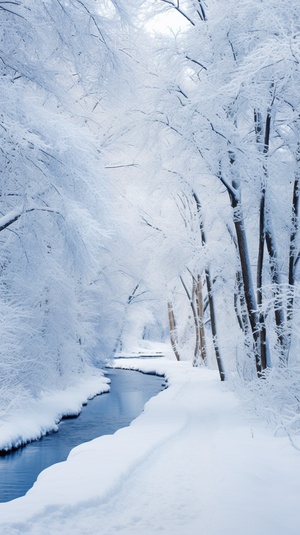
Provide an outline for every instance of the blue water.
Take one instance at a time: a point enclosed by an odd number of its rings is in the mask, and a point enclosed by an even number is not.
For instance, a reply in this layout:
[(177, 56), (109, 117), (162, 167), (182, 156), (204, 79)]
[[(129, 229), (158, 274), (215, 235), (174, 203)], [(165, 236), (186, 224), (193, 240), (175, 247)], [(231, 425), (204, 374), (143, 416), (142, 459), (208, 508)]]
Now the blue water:
[(126, 370), (109, 370), (106, 374), (111, 380), (111, 389), (109, 393), (97, 396), (86, 405), (78, 417), (64, 420), (60, 423), (58, 432), (50, 434), (0, 458), (0, 502), (5, 502), (24, 495), (33, 484), (41, 471), (51, 465), (65, 460), (71, 449), (80, 444), (105, 434), (113, 434), (116, 430), (129, 425), (131, 421), (141, 413), (146, 402), (163, 389), (163, 379), (159, 377)]

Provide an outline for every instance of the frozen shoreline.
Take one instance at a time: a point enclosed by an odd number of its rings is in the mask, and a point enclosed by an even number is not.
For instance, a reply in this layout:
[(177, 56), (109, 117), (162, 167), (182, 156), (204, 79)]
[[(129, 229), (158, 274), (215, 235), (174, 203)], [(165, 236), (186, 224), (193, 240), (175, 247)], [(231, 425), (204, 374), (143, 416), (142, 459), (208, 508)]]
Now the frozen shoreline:
[[(84, 405), (90, 400), (97, 395), (109, 392), (110, 388), (110, 380), (105, 377), (105, 369), (99, 370), (93, 369), (92, 373), (81, 378), (76, 385), (70, 386), (63, 390), (54, 390), (41, 396), (39, 400), (30, 400), (25, 408), (18, 411), (13, 415), (8, 414), (0, 418), (0, 455), (4, 455), (25, 445), (28, 443), (41, 438), (47, 434), (58, 430), (58, 425), (62, 419), (79, 415)], [(163, 372), (159, 374), (156, 369), (148, 365), (142, 366), (138, 369), (135, 363), (136, 359), (128, 358), (132, 354), (124, 355), (116, 357), (114, 366), (110, 363), (113, 361), (108, 361), (106, 367), (111, 368), (121, 367), (124, 369), (129, 369), (164, 376)], [(149, 355), (143, 352), (142, 358), (149, 358)], [(161, 358), (161, 353), (153, 357), (156, 358)], [(141, 358), (141, 352), (136, 357)], [(147, 367), (150, 371), (145, 371)], [(119, 365), (115, 365), (118, 361)]]
[(23, 446), (30, 442), (39, 439), (49, 433), (57, 431), (59, 422), (64, 418), (79, 415), (84, 405), (95, 396), (110, 391), (109, 380), (104, 375), (102, 369), (80, 379), (77, 384), (69, 387), (64, 390), (51, 391), (43, 396), (38, 400), (29, 401), (28, 405), (12, 416), (8, 414), (0, 419), (0, 455)]

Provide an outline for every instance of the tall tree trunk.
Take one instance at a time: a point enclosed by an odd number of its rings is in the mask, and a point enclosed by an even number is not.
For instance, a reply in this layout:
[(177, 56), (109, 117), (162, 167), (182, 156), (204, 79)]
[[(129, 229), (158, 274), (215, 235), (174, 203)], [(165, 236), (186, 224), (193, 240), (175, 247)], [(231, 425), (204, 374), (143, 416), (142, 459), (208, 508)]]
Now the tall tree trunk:
[(262, 371), (260, 344), (260, 325), (252, 277), (251, 268), (246, 235), (244, 224), (241, 204), (239, 200), (231, 197), (232, 205), (235, 214), (234, 218), (234, 222), (237, 238), (243, 284), (245, 295), (245, 300), (250, 324), (254, 343), (254, 350), (257, 374), (260, 376)]
[[(244, 378), (249, 377), (249, 371), (252, 379), (253, 375), (253, 368), (252, 364), (253, 354), (253, 338), (249, 320), (248, 312), (245, 297), (245, 293), (242, 273), (239, 268), (236, 272), (236, 281), (234, 293), (234, 307), (238, 323), (244, 335), (244, 344), (247, 356), (247, 360), (241, 366), (239, 360), (237, 363), (237, 368)], [(227, 227), (238, 254), (238, 247), (236, 235), (232, 233), (231, 229), (228, 225)]]
[[(263, 295), (263, 276), (264, 254), (264, 250), (266, 235), (266, 194), (267, 172), (266, 162), (264, 162), (263, 169), (263, 176), (261, 184), (260, 210), (259, 213), (259, 241), (257, 267), (257, 303), (259, 310), (260, 340), (260, 350), (261, 366), (262, 370), (267, 369), (268, 359), (268, 347), (265, 314), (262, 309)], [(269, 109), (267, 113), (264, 129), (264, 138), (263, 134), (262, 117), (260, 112), (254, 110), (254, 120), (256, 136), (259, 149), (263, 154), (266, 160), (269, 151), (271, 120), (271, 109)], [(263, 140), (263, 147), (262, 144), (262, 138)]]
[[(245, 293), (244, 289), (242, 273), (239, 268), (236, 272), (236, 281), (234, 295), (234, 307), (238, 323), (241, 329), (245, 336), (245, 347), (247, 348), (247, 352), (248, 356), (250, 351), (251, 345), (251, 340), (252, 334), (250, 331), (250, 327), (249, 320), (245, 298)], [(228, 225), (228, 231), (231, 237), (236, 248), (238, 255), (238, 248), (236, 236), (232, 232)]]
[[(198, 365), (200, 349), (200, 341), (199, 322), (197, 312), (193, 298), (188, 289), (184, 281), (182, 276), (180, 276), (180, 279), (190, 304), (192, 311), (195, 329), (195, 338), (196, 336), (195, 345), (193, 363), (194, 368)], [(193, 280), (193, 287), (194, 285), (194, 278)]]
[(225, 372), (222, 359), (218, 341), (217, 328), (215, 309), (214, 298), (212, 290), (211, 278), (209, 269), (207, 268), (205, 271), (208, 296), (211, 323), (211, 327), (213, 340), (214, 349), (219, 373), (221, 381), (223, 381), (226, 379)]
[(296, 247), (299, 224), (299, 208), (300, 186), (300, 173), (299, 169), (300, 161), (300, 144), (298, 144), (297, 153), (297, 164), (298, 168), (295, 175), (293, 191), (292, 210), (292, 216), (290, 237), (289, 256), (289, 271), (288, 275), (289, 293), (287, 302), (287, 306), (288, 348), (288, 352), (290, 349), (292, 334), (292, 328), (294, 312), (294, 296), (295, 276), (296, 264), (299, 259), (299, 252)]
[(194, 321), (195, 331), (195, 348), (194, 353), (193, 366), (198, 366), (200, 357), (202, 362), (206, 362), (207, 353), (206, 346), (206, 341), (204, 325), (203, 318), (204, 310), (203, 297), (202, 282), (200, 274), (196, 279), (190, 271), (192, 277), (193, 283), (193, 290), (191, 295), (182, 277), (180, 277), (183, 286), (189, 301), (192, 311)]
[(257, 305), (259, 310), (258, 317), (260, 329), (260, 352), (261, 366), (262, 370), (266, 369), (267, 365), (267, 339), (266, 326), (265, 315), (262, 309), (263, 295), (263, 270), (264, 258), (265, 236), (265, 185), (263, 185), (261, 189), (260, 209), (259, 220), (259, 243), (257, 265)]
[(286, 333), (286, 325), (283, 302), (281, 295), (282, 293), (282, 288), (280, 272), (278, 261), (277, 249), (274, 238), (274, 234), (272, 230), (270, 221), (268, 221), (266, 233), (266, 242), (269, 256), (270, 268), (274, 301), (274, 309), (276, 329), (277, 338), (277, 342), (279, 353), (280, 365), (287, 365), (288, 349), (288, 341)]
[[(217, 323), (216, 319), (214, 298), (212, 290), (212, 285), (210, 271), (208, 266), (205, 270), (206, 283), (207, 287), (207, 293), (208, 297), (210, 314), (213, 343), (217, 364), (220, 377), (221, 381), (225, 381), (226, 377), (218, 341), (217, 327)], [(202, 219), (202, 215), (201, 204), (199, 199), (195, 192), (193, 192), (193, 197), (196, 203), (197, 209), (199, 215), (201, 238), (202, 246), (206, 246), (206, 238)]]
[(176, 357), (177, 361), (180, 361), (180, 355), (178, 349), (177, 330), (174, 313), (172, 303), (168, 301), (168, 314), (170, 333), (170, 339), (172, 348)]
[(204, 317), (203, 291), (203, 287), (202, 282), (201, 275), (198, 276), (196, 287), (196, 299), (198, 318), (199, 329), (200, 343), (200, 351), (203, 362), (206, 362), (207, 358), (206, 339), (205, 333), (203, 315)]
[(229, 153), (233, 179), (230, 185), (224, 178), (221, 171), (219, 173), (219, 178), (226, 188), (228, 193), (233, 211), (233, 220), (235, 228), (237, 240), (237, 246), (241, 269), (245, 299), (253, 340), (253, 349), (255, 357), (256, 368), (258, 376), (261, 376), (262, 368), (260, 350), (260, 324), (257, 309), (257, 305), (253, 281), (246, 233), (244, 224), (244, 220), (241, 201), (241, 196), (239, 184), (236, 177), (235, 162), (235, 156), (233, 152)]
[(236, 273), (236, 289), (234, 295), (234, 306), (238, 322), (240, 327), (243, 332), (247, 335), (249, 334), (249, 320), (248, 318), (243, 285), (242, 274), (239, 269)]
[[(259, 143), (258, 147), (264, 156), (263, 173), (263, 178), (261, 188), (260, 218), (259, 246), (257, 272), (257, 296), (258, 306), (261, 307), (262, 303), (262, 293), (263, 283), (262, 279), (263, 267), (264, 243), (266, 243), (269, 257), (270, 272), (274, 299), (274, 311), (277, 339), (277, 345), (280, 357), (280, 363), (285, 364), (287, 357), (287, 349), (288, 345), (285, 330), (285, 317), (283, 303), (281, 296), (281, 282), (280, 271), (278, 263), (278, 258), (274, 235), (270, 219), (270, 214), (266, 204), (266, 190), (268, 177), (267, 162), (269, 151), (271, 127), (271, 106), (267, 111), (263, 133), (262, 120), (262, 115), (258, 112), (254, 112), (254, 119), (257, 143)], [(270, 362), (269, 352), (266, 332), (266, 326), (265, 315), (261, 310), (259, 316), (261, 331), (261, 357), (263, 370)], [(263, 145), (261, 145), (262, 135), (264, 135), (263, 140)]]

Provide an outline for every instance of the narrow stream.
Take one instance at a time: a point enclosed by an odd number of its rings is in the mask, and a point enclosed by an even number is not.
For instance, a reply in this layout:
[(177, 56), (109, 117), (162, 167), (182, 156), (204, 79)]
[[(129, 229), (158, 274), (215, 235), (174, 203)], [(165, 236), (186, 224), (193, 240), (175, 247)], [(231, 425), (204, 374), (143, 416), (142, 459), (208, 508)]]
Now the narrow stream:
[(51, 465), (65, 460), (71, 449), (80, 444), (105, 434), (112, 434), (117, 430), (130, 424), (131, 421), (141, 413), (146, 402), (153, 396), (161, 391), (164, 380), (160, 377), (125, 370), (111, 369), (106, 374), (111, 380), (111, 389), (109, 393), (97, 396), (87, 404), (77, 418), (65, 419), (60, 423), (58, 432), (50, 434), (0, 458), (0, 502), (5, 502), (24, 495), (32, 486), (40, 472)]

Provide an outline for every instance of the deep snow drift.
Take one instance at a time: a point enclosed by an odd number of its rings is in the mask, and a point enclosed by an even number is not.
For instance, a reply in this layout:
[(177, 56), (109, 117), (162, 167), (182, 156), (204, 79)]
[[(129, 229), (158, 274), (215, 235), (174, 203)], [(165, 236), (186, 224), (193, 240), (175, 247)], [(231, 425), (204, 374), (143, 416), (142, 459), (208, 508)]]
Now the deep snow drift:
[(148, 402), (143, 413), (128, 427), (120, 430), (113, 435), (101, 437), (72, 450), (67, 461), (53, 466), (43, 472), (34, 486), (25, 497), (0, 505), (0, 532), (6, 535), (24, 534), (113, 535), (153, 535), (157, 533), (168, 535), (299, 535), (298, 513), (300, 500), (300, 453), (294, 449), (285, 437), (276, 438), (259, 423), (247, 422), (238, 400), (225, 384), (220, 383), (216, 372), (203, 369), (193, 369), (187, 361), (179, 363), (162, 358), (117, 359), (115, 366), (165, 374), (170, 386)]

